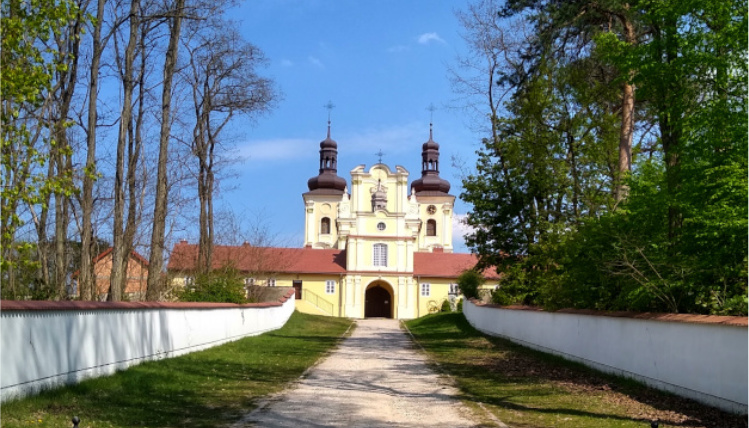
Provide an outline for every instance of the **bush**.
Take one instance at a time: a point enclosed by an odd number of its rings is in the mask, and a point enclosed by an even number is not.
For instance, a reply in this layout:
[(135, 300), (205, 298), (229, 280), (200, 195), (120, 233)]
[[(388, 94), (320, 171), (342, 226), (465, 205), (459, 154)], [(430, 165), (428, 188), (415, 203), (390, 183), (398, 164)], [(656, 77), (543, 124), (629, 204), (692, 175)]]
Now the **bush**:
[(245, 297), (244, 281), (238, 270), (231, 267), (227, 267), (221, 270), (196, 276), (194, 285), (186, 287), (177, 293), (179, 300), (185, 302), (202, 302), (235, 303), (240, 304), (248, 302)]
[(458, 313), (462, 313), (463, 311), (463, 299), (459, 299), (457, 303), (457, 309), (456, 309)]
[(441, 312), (451, 312), (450, 302), (446, 299), (447, 300), (443, 300), (441, 307)]
[(482, 274), (475, 270), (466, 270), (458, 277), (457, 282), (462, 293), (465, 298), (479, 298), (479, 287), (485, 282)]

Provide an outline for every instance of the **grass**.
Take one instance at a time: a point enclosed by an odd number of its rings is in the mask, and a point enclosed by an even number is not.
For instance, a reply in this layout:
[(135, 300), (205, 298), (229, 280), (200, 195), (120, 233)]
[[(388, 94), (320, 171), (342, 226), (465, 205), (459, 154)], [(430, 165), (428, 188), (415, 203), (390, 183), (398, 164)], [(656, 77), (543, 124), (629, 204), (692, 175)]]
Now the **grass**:
[[(644, 428), (657, 419), (661, 427), (747, 427), (746, 416), (733, 415), (680, 397), (654, 390), (634, 381), (605, 374), (561, 358), (529, 349), (505, 340), (484, 335), (471, 327), (461, 313), (440, 313), (407, 322), (407, 326), (441, 371), (454, 377), (466, 403), (481, 414), (480, 403), (497, 418), (511, 427), (628, 428)], [(485, 423), (492, 425), (488, 417)]]
[(258, 397), (277, 392), (299, 377), (327, 351), (334, 347), (352, 322), (346, 319), (308, 315), (295, 312), (283, 328), (259, 336), (247, 338), (217, 347), (170, 359), (144, 363), (109, 376), (85, 381), (73, 386), (47, 391), (37, 396), (2, 404), (0, 416), (2, 427), (72, 427), (71, 418), (76, 414), (82, 421), (79, 427), (215, 427), (234, 421), (253, 408)]

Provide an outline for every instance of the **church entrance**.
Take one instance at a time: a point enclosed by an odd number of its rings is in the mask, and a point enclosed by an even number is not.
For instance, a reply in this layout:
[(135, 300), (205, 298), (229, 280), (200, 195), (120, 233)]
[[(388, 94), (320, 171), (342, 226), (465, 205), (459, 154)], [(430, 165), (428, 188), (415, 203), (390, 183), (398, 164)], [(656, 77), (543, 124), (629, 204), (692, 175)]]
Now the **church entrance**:
[(365, 293), (365, 318), (374, 317), (393, 318), (393, 299), (392, 294), (388, 285), (383, 283), (372, 283), (367, 289)]

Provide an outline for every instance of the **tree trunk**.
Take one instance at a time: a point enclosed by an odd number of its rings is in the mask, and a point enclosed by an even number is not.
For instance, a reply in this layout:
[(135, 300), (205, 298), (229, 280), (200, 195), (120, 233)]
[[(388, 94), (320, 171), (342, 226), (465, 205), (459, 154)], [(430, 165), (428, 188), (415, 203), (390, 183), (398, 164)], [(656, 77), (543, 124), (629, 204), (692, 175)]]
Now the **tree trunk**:
[(103, 49), (101, 41), (101, 33), (104, 17), (105, 0), (98, 0), (96, 20), (93, 33), (93, 47), (89, 86), (89, 96), (87, 124), (87, 151), (86, 164), (83, 176), (83, 193), (81, 201), (82, 218), (81, 233), (82, 244), (79, 277), (79, 294), (82, 300), (92, 300), (94, 294), (95, 282), (93, 276), (93, 231), (92, 218), (94, 202), (93, 197), (93, 187), (96, 170), (96, 137), (97, 115), (98, 85), (100, 62)]
[[(629, 79), (623, 83), (622, 91), (621, 125), (620, 130), (618, 173), (616, 181), (614, 196), (617, 204), (628, 196), (628, 187), (624, 182), (626, 175), (631, 171), (632, 165), (632, 147), (635, 121), (634, 117), (635, 105), (635, 87), (631, 82), (635, 72), (630, 72)], [(633, 23), (622, 14), (619, 19), (623, 26), (624, 38), (626, 42), (632, 46), (636, 45), (636, 37)]]
[(125, 68), (123, 78), (123, 104), (118, 135), (114, 192), (114, 213), (113, 236), (112, 267), (109, 291), (107, 301), (120, 301), (122, 297), (122, 289), (123, 277), (127, 275), (123, 270), (123, 258), (127, 256), (123, 227), (124, 207), (125, 199), (123, 179), (124, 172), (125, 150), (128, 138), (132, 131), (132, 95), (134, 87), (133, 65), (140, 23), (140, 0), (132, 0), (130, 11), (129, 37), (125, 55)]
[(175, 0), (174, 16), (170, 30), (170, 37), (164, 65), (164, 73), (161, 110), (161, 122), (157, 176), (157, 182), (151, 242), (151, 249), (148, 273), (147, 300), (159, 300), (161, 289), (161, 277), (164, 263), (163, 256), (165, 244), (166, 214), (168, 193), (167, 178), (168, 147), (171, 129), (171, 116), (172, 84), (176, 66), (182, 19), (185, 0)]

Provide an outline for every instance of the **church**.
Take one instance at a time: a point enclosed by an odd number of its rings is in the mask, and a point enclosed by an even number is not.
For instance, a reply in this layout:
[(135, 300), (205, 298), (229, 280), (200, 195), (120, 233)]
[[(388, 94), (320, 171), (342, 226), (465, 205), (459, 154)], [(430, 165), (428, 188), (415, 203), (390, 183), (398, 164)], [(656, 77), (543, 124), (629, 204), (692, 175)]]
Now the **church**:
[[(217, 269), (229, 264), (246, 275), (246, 285), (289, 286), (296, 288), (297, 309), (303, 312), (353, 318), (377, 317), (411, 319), (439, 310), (445, 300), (453, 302), (458, 295), (457, 277), (464, 271), (475, 267), (477, 259), (474, 255), (454, 253), (452, 230), (455, 196), (449, 194), (451, 184), (439, 175), (439, 144), (434, 141), (430, 124), (429, 140), (422, 145), (422, 176), (409, 184), (409, 172), (401, 166), (390, 167), (380, 162), (369, 167), (360, 165), (351, 170), (350, 186), (337, 173), (338, 144), (332, 139), (328, 122), (327, 138), (320, 143), (319, 173), (308, 180), (308, 191), (303, 193), (305, 230), (303, 248), (255, 247), (246, 243), (240, 246), (215, 246), (211, 265)], [(199, 247), (182, 240), (174, 246), (167, 268), (173, 284), (184, 285), (192, 281)], [(499, 276), (494, 269), (484, 272), (487, 285), (497, 284)]]

